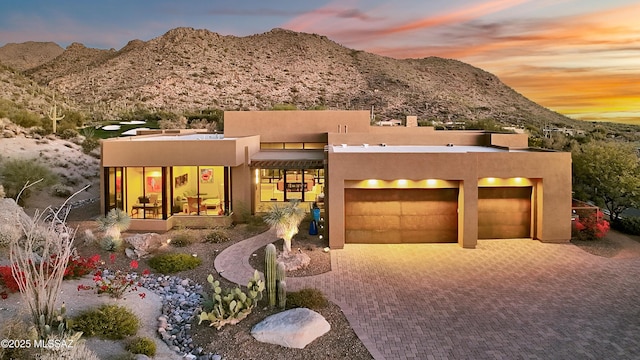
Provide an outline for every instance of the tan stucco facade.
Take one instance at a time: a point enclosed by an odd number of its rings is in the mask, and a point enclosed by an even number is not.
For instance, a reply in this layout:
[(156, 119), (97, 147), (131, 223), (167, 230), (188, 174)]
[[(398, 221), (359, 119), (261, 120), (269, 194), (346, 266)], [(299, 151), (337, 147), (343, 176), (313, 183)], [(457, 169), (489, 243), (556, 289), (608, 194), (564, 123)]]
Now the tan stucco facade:
[[(541, 151), (528, 148), (526, 134), (498, 134), (479, 131), (436, 131), (430, 127), (370, 126), (369, 111), (273, 111), (257, 112), (225, 112), (225, 131), (223, 139), (210, 139), (204, 136), (163, 133), (102, 141), (102, 168), (127, 167), (226, 166), (230, 173), (230, 195), (233, 208), (249, 208), (255, 212), (259, 189), (258, 168), (252, 159), (264, 158), (261, 144), (284, 143), (309, 143), (325, 145), (323, 190), (325, 197), (326, 234), (331, 248), (342, 248), (346, 242), (380, 237), (384, 230), (380, 224), (391, 223), (406, 235), (389, 237), (390, 242), (416, 241), (416, 234), (424, 233), (425, 242), (429, 242), (429, 224), (442, 227), (442, 233), (447, 234), (453, 229), (454, 239), (464, 248), (474, 248), (477, 243), (480, 223), (491, 226), (492, 206), (503, 204), (521, 209), (511, 225), (509, 213), (499, 215), (504, 218), (499, 226), (515, 226), (524, 231), (525, 237), (547, 242), (568, 242), (570, 237), (571, 177), (571, 153)], [(448, 202), (455, 193), (453, 207), (436, 199), (431, 203), (449, 213), (441, 215), (447, 222), (436, 224), (437, 213), (420, 210), (420, 206), (427, 206), (439, 189), (446, 189)], [(173, 215), (163, 219), (144, 219), (133, 221), (136, 229), (145, 230), (169, 229), (177, 221)], [(426, 190), (420, 202), (394, 197), (394, 191), (400, 193), (404, 188), (414, 191)], [(487, 187), (505, 188), (503, 199), (480, 199), (495, 192), (479, 191)], [(529, 198), (509, 200), (510, 189), (525, 188)], [(351, 204), (344, 196), (351, 189), (363, 189), (349, 194)], [(288, 150), (269, 150), (272, 157)], [(101, 208), (105, 209), (105, 200), (103, 195)], [(399, 209), (397, 217), (392, 209)]]

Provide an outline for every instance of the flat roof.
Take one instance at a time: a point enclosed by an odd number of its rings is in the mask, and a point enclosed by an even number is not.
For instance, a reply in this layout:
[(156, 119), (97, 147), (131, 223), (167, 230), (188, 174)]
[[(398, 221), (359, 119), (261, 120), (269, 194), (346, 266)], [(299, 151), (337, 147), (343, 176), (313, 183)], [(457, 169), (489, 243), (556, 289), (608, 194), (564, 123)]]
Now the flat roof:
[(484, 146), (471, 146), (465, 145), (455, 146), (457, 145), (449, 146), (411, 145), (388, 145), (384, 146), (379, 144), (374, 145), (366, 144), (360, 145), (331, 145), (333, 152), (338, 153), (458, 153), (481, 152), (528, 152), (528, 149), (513, 149)]
[(134, 141), (179, 141), (214, 140), (224, 140), (222, 139), (231, 140), (235, 138), (224, 138), (224, 134), (215, 134), (197, 133), (195, 134), (187, 134), (179, 135), (181, 134), (169, 135), (159, 135), (137, 136), (131, 137), (127, 139)]

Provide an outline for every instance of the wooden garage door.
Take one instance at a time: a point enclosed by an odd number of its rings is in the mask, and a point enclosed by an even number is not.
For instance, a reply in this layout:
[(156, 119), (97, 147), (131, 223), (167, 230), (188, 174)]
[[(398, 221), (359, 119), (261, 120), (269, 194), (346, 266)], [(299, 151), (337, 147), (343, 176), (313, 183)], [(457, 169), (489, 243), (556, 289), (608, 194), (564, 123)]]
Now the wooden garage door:
[(457, 223), (458, 189), (345, 189), (345, 243), (424, 243), (457, 242)]
[(478, 213), (478, 239), (531, 238), (531, 199), (532, 187), (497, 187), (495, 188), (479, 188)]

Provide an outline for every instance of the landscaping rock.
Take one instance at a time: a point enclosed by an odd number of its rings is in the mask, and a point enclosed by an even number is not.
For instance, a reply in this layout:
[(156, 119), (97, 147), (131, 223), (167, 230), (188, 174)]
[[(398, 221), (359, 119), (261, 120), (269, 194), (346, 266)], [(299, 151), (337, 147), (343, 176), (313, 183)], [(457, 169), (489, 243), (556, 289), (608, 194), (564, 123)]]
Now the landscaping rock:
[(316, 312), (305, 308), (295, 308), (268, 317), (253, 327), (251, 333), (256, 340), (262, 342), (280, 345), (285, 347), (302, 349), (314, 340), (330, 330), (330, 325), (323, 316)]
[(160, 235), (155, 233), (145, 233), (143, 234), (136, 234), (126, 238), (125, 240), (133, 249), (133, 253), (129, 252), (126, 254), (130, 257), (134, 255), (138, 257), (143, 257), (148, 255), (162, 246), (162, 240)]
[(286, 271), (293, 271), (298, 270), (304, 268), (308, 266), (311, 260), (307, 254), (300, 252), (292, 252), (286, 255), (282, 253), (277, 256), (277, 261), (283, 263)]

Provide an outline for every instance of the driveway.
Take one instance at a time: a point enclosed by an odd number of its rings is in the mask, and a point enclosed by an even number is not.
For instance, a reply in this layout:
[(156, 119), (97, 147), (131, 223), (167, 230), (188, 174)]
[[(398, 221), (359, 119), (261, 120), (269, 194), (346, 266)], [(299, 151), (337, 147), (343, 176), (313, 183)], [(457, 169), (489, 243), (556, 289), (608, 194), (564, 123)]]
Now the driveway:
[(318, 287), (342, 308), (356, 332), (376, 359), (640, 359), (640, 258), (608, 259), (588, 254), (570, 244), (545, 244), (532, 240), (484, 240), (473, 250), (460, 248), (457, 244), (376, 245), (346, 245), (344, 249), (332, 251), (332, 272), (315, 277), (286, 279), (292, 289), (308, 286)]

